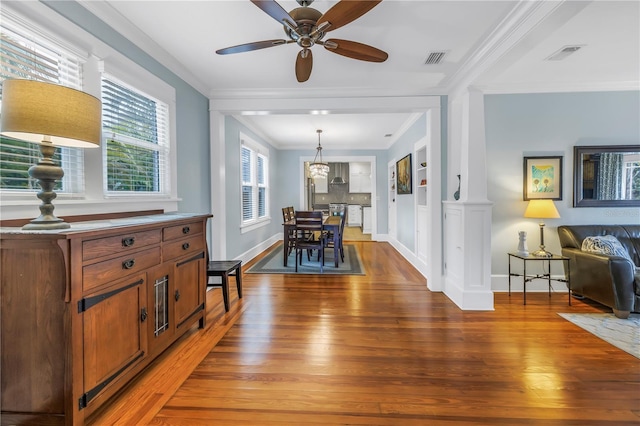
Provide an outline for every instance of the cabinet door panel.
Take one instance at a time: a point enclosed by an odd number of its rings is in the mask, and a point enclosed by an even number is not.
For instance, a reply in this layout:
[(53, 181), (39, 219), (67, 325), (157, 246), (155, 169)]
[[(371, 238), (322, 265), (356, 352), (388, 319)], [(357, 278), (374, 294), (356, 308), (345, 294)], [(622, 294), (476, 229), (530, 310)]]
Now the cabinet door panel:
[(148, 272), (149, 285), (148, 290), (148, 299), (149, 315), (147, 328), (148, 330), (149, 353), (154, 353), (162, 350), (170, 344), (174, 335), (175, 326), (174, 311), (174, 305), (172, 296), (171, 281), (173, 278), (172, 270), (173, 271), (172, 265), (163, 264), (159, 267), (153, 269)]
[(123, 374), (134, 365), (141, 361), (147, 351), (146, 326), (145, 319), (141, 315), (146, 305), (146, 275), (140, 274), (110, 287), (109, 290), (86, 297), (82, 300), (83, 310), (84, 387), (87, 403), (103, 389)]
[(203, 291), (204, 282), (203, 278), (204, 272), (204, 254), (200, 257), (192, 258), (182, 261), (177, 262), (175, 267), (174, 280), (175, 292), (174, 290), (176, 326), (180, 327), (182, 323), (194, 313), (203, 308), (204, 289)]

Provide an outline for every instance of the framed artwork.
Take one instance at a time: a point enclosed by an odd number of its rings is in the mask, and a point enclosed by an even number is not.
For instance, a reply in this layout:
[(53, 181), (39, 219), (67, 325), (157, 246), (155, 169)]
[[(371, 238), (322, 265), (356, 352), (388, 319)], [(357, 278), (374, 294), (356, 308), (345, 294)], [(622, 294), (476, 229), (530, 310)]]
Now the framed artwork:
[(396, 163), (396, 179), (397, 193), (398, 195), (405, 194), (412, 194), (412, 175), (411, 154), (409, 154), (403, 158)]
[(562, 156), (543, 156), (541, 157), (524, 157), (523, 186), (523, 199), (526, 201), (533, 199), (541, 199), (562, 200)]

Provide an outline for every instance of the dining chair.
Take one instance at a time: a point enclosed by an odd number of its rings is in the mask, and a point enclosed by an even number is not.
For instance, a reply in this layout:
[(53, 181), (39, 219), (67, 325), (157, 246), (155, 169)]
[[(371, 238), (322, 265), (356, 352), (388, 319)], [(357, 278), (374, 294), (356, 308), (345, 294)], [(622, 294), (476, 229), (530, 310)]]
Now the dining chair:
[(289, 207), (283, 207), (282, 210), (283, 221), (286, 222), (287, 222), (291, 219), (292, 219), (289, 212)]
[[(338, 241), (338, 247), (341, 259), (344, 264), (344, 256), (343, 239), (345, 223), (347, 222), (347, 211), (346, 209), (340, 213), (341, 219), (339, 230)], [(327, 236), (327, 242), (325, 248), (329, 248), (334, 249), (334, 242), (333, 233), (329, 232)]]
[[(283, 222), (288, 222), (294, 219), (293, 212), (293, 207), (282, 207)], [(289, 234), (288, 239), (289, 243), (288, 246), (287, 255), (289, 255), (295, 247), (295, 230), (289, 227)]]
[(295, 271), (298, 272), (298, 265), (302, 265), (303, 252), (306, 251), (309, 259), (311, 250), (318, 250), (319, 254), (320, 268), (320, 273), (323, 273), (324, 259), (324, 250), (326, 243), (326, 232), (323, 231), (323, 217), (321, 211), (295, 211), (295, 235), (296, 264)]

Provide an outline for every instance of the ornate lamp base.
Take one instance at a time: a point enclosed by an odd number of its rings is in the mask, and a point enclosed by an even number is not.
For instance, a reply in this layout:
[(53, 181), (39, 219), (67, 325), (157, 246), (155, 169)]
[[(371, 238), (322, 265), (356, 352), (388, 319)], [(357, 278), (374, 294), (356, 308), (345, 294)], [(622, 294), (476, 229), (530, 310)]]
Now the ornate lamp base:
[(57, 181), (63, 177), (64, 173), (61, 167), (57, 166), (52, 159), (55, 152), (55, 147), (49, 141), (43, 141), (40, 145), (40, 150), (42, 157), (37, 164), (29, 168), (29, 174), (32, 178), (37, 179), (41, 189), (36, 196), (43, 202), (39, 207), (41, 213), (39, 217), (24, 225), (22, 229), (29, 230), (40, 230), (67, 229), (71, 226), (62, 219), (56, 217), (53, 213), (54, 207), (51, 202), (57, 196), (53, 189)]
[(552, 257), (553, 255), (552, 253), (547, 251), (542, 247), (540, 249), (535, 251), (531, 253), (532, 256), (539, 257)]

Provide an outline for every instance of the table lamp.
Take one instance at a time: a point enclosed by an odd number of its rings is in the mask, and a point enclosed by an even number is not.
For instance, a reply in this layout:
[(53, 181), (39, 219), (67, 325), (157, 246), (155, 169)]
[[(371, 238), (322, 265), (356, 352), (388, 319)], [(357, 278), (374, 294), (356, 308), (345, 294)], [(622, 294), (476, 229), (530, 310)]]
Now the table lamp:
[(53, 214), (54, 207), (51, 201), (57, 197), (54, 189), (56, 182), (64, 176), (62, 168), (54, 163), (53, 156), (57, 146), (84, 148), (99, 146), (101, 137), (101, 104), (100, 100), (88, 94), (68, 87), (31, 80), (17, 79), (8, 79), (3, 82), (0, 133), (7, 137), (39, 144), (42, 157), (37, 164), (30, 167), (28, 172), (31, 177), (38, 180), (41, 190), (36, 196), (43, 202), (39, 207), (41, 215), (27, 224), (22, 229), (65, 229), (71, 226)]
[(552, 257), (552, 253), (545, 250), (544, 239), (544, 222), (542, 219), (553, 218), (561, 218), (552, 200), (548, 199), (538, 199), (536, 200), (530, 200), (523, 217), (530, 218), (536, 218), (541, 220), (539, 224), (540, 228), (540, 245), (539, 249), (531, 253), (533, 256), (540, 257)]

